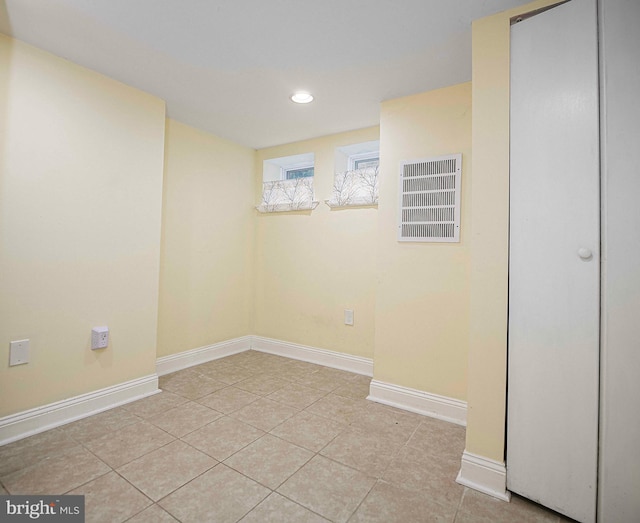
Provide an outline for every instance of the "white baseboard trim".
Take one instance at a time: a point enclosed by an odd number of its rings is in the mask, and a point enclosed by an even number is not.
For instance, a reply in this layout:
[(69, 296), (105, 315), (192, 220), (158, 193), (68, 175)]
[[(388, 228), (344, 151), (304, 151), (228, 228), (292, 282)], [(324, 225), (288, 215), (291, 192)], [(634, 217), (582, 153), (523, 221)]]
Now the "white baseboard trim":
[(367, 399), (380, 403), (461, 425), (466, 426), (467, 408), (467, 403), (463, 401), (385, 382), (373, 379), (370, 385), (370, 393)]
[(262, 352), (273, 354), (304, 361), (368, 376), (373, 376), (373, 360), (371, 359), (302, 345), (253, 335), (251, 343), (251, 349)]
[(457, 477), (456, 482), (467, 487), (474, 489), (504, 501), (509, 502), (512, 494), (506, 489), (506, 467), (504, 462), (500, 462), (471, 453), (465, 450), (462, 457), (461, 464), (461, 468)]
[(77, 420), (160, 392), (158, 388), (158, 376), (154, 374), (123, 383), (32, 409), (8, 416), (0, 418), (0, 446)]
[(206, 346), (159, 358), (156, 361), (156, 373), (161, 376), (210, 361), (242, 352), (251, 349), (251, 335), (233, 339)]

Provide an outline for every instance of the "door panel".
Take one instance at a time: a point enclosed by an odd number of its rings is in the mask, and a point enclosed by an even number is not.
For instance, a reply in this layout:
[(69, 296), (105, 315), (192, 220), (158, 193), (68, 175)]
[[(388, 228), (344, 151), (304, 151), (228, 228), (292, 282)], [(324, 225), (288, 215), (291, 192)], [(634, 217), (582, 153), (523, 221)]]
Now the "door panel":
[(640, 63), (637, 57), (640, 41), (638, 26), (640, 19), (640, 3), (636, 0), (607, 0), (600, 3), (601, 78), (603, 194), (602, 219), (602, 310), (601, 381), (599, 495), (599, 522), (636, 523), (640, 520), (640, 453), (636, 451), (640, 438), (640, 323), (638, 316), (640, 311), (640, 207), (637, 202), (640, 189), (640, 107), (637, 100), (640, 89)]
[(595, 521), (598, 435), (599, 319), (599, 161), (597, 36), (595, 0), (573, 0), (511, 26), (511, 126), (508, 411), (507, 438), (507, 488), (582, 522)]

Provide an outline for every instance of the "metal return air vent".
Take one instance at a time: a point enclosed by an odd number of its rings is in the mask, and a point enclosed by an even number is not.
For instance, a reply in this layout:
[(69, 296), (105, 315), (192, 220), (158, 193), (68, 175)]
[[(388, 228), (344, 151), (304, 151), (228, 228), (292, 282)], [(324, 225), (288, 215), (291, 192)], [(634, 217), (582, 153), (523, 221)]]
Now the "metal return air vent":
[(460, 195), (462, 154), (450, 155), (414, 161), (402, 162), (400, 175), (398, 240), (416, 242), (459, 242), (460, 224)]

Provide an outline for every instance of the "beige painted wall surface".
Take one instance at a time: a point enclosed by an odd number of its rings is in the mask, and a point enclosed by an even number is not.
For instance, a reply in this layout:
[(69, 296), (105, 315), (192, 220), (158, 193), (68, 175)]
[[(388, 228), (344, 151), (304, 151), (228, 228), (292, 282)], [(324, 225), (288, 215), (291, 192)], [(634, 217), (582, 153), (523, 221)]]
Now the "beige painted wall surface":
[[(471, 235), (470, 205), (471, 161), (471, 84), (465, 83), (421, 94), (384, 102), (381, 107), (381, 181), (379, 214), (377, 288), (374, 378), (382, 381), (463, 400), (466, 396), (466, 379), (469, 312), (469, 268)], [(461, 224), (461, 243), (398, 243), (397, 238), (397, 221), (400, 161), (450, 154), (463, 153)]]
[(505, 440), (507, 329), (509, 153), (509, 74), (510, 18), (556, 3), (556, 1), (537, 1), (474, 22), (472, 28), (472, 46), (473, 124), (472, 131), (474, 172), (471, 190), (473, 202), (471, 217), (473, 223), (471, 273), (468, 398), (467, 431), (466, 451), (502, 462), (504, 458)]
[[(258, 151), (255, 171), (256, 205), (260, 201), (263, 160), (310, 152), (315, 153), (315, 169), (314, 186), (316, 199), (322, 202), (313, 212), (256, 214), (255, 281), (253, 327), (253, 334), (372, 359), (373, 350), (377, 208), (356, 208), (344, 210), (331, 210), (323, 201), (332, 195), (336, 147), (378, 139), (379, 129), (374, 127), (266, 149)], [(353, 309), (355, 317), (354, 326), (344, 326), (344, 309)]]
[(158, 357), (169, 355), (250, 334), (250, 316), (254, 187), (253, 183), (255, 151), (172, 120), (167, 119), (162, 229), (162, 245), (158, 337)]
[[(155, 369), (165, 106), (164, 101), (0, 34), (0, 417), (155, 373)], [(8, 368), (10, 341), (25, 338), (31, 341), (30, 364)], [(90, 351), (91, 327), (105, 325), (111, 328), (109, 348), (98, 351)]]

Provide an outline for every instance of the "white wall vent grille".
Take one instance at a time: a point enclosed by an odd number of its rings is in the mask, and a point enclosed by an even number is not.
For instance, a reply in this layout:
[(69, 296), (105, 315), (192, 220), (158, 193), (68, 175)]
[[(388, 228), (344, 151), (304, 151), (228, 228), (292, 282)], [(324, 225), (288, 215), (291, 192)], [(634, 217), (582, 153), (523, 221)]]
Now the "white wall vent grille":
[(401, 162), (398, 240), (416, 242), (459, 242), (460, 224), (460, 199), (462, 154), (454, 154), (429, 159)]

